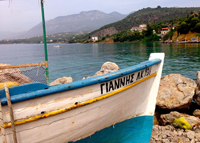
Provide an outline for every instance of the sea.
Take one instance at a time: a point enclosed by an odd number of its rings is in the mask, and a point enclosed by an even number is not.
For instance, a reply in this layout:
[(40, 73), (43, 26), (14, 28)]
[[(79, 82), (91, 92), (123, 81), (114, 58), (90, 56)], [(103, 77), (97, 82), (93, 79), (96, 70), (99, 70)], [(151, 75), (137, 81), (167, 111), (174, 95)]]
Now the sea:
[[(188, 78), (196, 80), (196, 75), (197, 71), (200, 71), (200, 43), (186, 43), (181, 44), (171, 43), (149, 42), (138, 42), (136, 43), (106, 43), (84, 44), (47, 44), (48, 57), (49, 65), (49, 78), (51, 82), (58, 78), (64, 77), (64, 76), (73, 78), (73, 81), (81, 80), (85, 76), (93, 76), (96, 72), (100, 70), (102, 65), (106, 62), (112, 62), (116, 63), (119, 67), (121, 69), (131, 66), (143, 61), (148, 60), (150, 53), (156, 53), (161, 52), (165, 53), (165, 57), (163, 71), (162, 76), (174, 73), (175, 74), (180, 74)], [(4, 45), (0, 45), (0, 63), (11, 64), (11, 65), (26, 64), (44, 62), (45, 60), (44, 52), (44, 48), (43, 44), (6, 44)]]

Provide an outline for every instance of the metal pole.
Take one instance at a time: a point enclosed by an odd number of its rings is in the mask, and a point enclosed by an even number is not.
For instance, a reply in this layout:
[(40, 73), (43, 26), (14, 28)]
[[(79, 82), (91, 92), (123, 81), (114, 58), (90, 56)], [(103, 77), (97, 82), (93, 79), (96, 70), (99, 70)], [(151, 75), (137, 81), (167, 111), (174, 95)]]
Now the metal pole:
[(48, 65), (48, 56), (47, 51), (46, 36), (45, 22), (44, 11), (44, 5), (43, 7), (44, 0), (41, 0), (41, 8), (42, 16), (43, 30), (44, 44), (45, 58), (46, 64), (47, 62), (46, 69), (46, 79), (48, 86), (49, 84), (49, 80)]

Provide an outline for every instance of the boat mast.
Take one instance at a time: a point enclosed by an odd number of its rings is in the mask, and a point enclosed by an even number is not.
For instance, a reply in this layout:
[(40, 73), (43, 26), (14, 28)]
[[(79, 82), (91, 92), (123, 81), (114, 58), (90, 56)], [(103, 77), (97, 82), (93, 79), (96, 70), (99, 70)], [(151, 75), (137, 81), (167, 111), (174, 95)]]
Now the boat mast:
[(46, 36), (45, 22), (44, 11), (44, 5), (43, 7), (44, 0), (41, 0), (41, 8), (42, 16), (43, 30), (44, 45), (45, 56), (46, 66), (46, 81), (48, 86), (49, 84), (49, 80), (48, 65), (48, 56), (47, 51)]

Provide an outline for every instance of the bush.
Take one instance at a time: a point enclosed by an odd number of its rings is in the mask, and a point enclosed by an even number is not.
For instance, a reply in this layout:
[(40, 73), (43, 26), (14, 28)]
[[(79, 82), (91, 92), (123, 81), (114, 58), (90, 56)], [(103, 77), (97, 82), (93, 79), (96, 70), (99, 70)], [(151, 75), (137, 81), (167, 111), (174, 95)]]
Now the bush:
[(200, 33), (200, 22), (196, 24), (194, 28), (195, 32), (196, 32)]
[(182, 22), (177, 28), (178, 33), (185, 34), (189, 32), (189, 28), (187, 23), (186, 22)]

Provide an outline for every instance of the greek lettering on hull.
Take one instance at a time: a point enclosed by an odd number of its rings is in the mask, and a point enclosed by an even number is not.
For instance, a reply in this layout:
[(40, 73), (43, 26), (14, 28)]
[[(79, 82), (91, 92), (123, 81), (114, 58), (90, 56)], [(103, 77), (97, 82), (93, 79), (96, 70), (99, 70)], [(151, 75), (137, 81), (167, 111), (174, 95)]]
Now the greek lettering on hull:
[(138, 72), (130, 74), (120, 78), (107, 82), (100, 84), (101, 94), (105, 94), (111, 92), (120, 88), (126, 86), (135, 82), (141, 79), (150, 75), (151, 73), (151, 67), (150, 67), (148, 68), (147, 68)]

